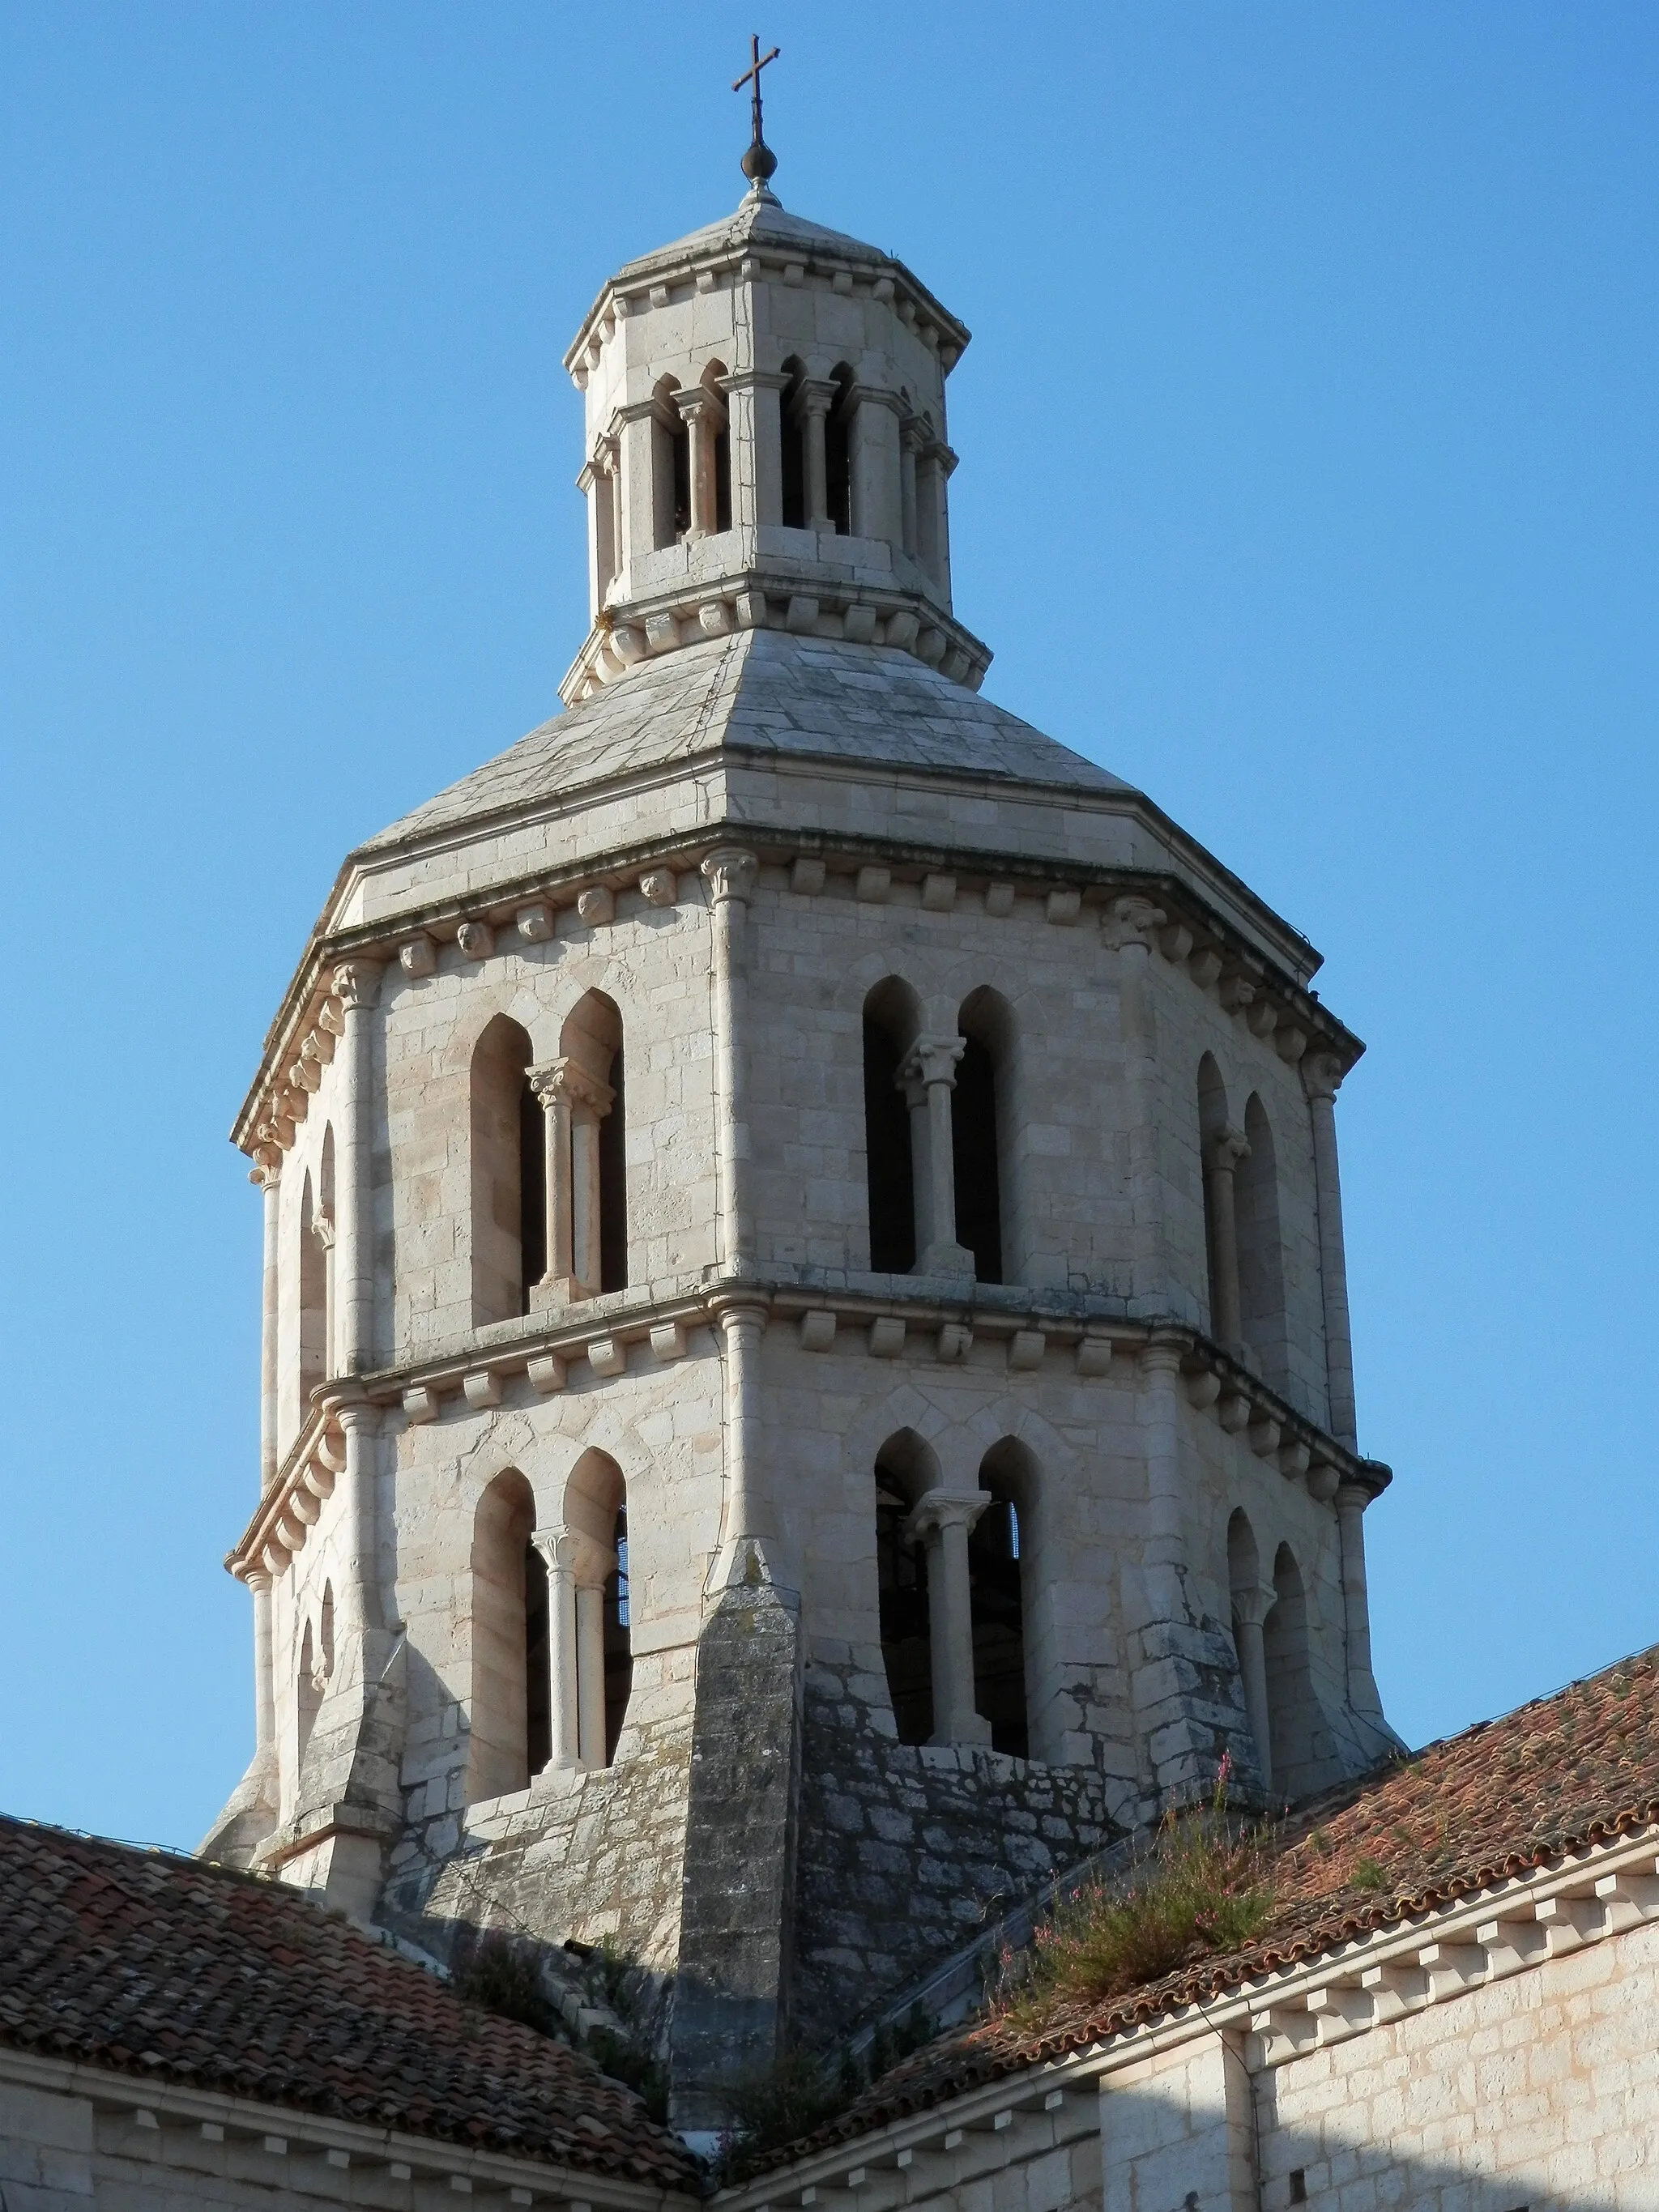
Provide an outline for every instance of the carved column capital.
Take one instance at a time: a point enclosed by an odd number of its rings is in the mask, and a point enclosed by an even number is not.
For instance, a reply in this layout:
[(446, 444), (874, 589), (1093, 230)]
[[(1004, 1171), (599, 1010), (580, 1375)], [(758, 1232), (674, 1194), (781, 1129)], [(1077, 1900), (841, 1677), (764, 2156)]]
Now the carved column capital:
[(928, 1086), (939, 1083), (954, 1088), (957, 1067), (965, 1051), (967, 1040), (961, 1036), (921, 1036), (914, 1042), (902, 1062), (896, 1080), (902, 1089), (916, 1081)]
[(712, 420), (717, 428), (724, 428), (726, 421), (726, 410), (720, 394), (706, 386), (699, 384), (678, 388), (672, 393), (672, 399), (682, 418), (688, 425), (706, 418)]
[(1254, 1584), (1232, 1589), (1231, 1595), (1231, 1608), (1242, 1626), (1261, 1629), (1277, 1599), (1277, 1592), (1271, 1584)]
[(702, 862), (700, 872), (708, 885), (715, 905), (733, 900), (745, 904), (752, 898), (759, 871), (759, 859), (751, 852), (739, 848), (722, 848), (708, 854)]
[(1300, 1064), (1300, 1071), (1305, 1091), (1310, 1101), (1329, 1103), (1333, 1101), (1346, 1072), (1339, 1055), (1327, 1051), (1317, 1051), (1303, 1055)]
[(1155, 936), (1166, 921), (1166, 912), (1150, 900), (1134, 894), (1115, 899), (1102, 917), (1102, 940), (1111, 949), (1120, 949), (1135, 943), (1149, 950)]
[(908, 1538), (923, 1537), (956, 1526), (970, 1531), (987, 1508), (993, 1503), (992, 1494), (985, 1491), (958, 1492), (936, 1488), (925, 1493), (912, 1510), (903, 1528)]
[(1206, 1139), (1204, 1149), (1206, 1164), (1212, 1171), (1231, 1174), (1240, 1162), (1249, 1155), (1249, 1144), (1243, 1131), (1235, 1125), (1228, 1124)]
[(566, 1055), (526, 1068), (526, 1080), (544, 1111), (561, 1098), (573, 1106), (585, 1106), (601, 1120), (611, 1111), (616, 1097), (615, 1089), (573, 1059)]
[(378, 993), (382, 969), (380, 962), (355, 957), (337, 965), (331, 977), (331, 993), (341, 1000), (343, 1009), (348, 1012), (367, 1007), (374, 1004)]
[(839, 394), (839, 387), (834, 381), (822, 379), (806, 379), (799, 385), (792, 404), (792, 410), (799, 416), (826, 416)]

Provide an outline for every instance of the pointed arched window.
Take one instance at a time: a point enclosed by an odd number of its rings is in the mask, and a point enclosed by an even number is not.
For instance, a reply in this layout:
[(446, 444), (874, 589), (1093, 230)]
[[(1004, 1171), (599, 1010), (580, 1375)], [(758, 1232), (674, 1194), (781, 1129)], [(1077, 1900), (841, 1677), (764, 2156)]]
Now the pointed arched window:
[(963, 1001), (957, 1019), (965, 1042), (951, 1102), (957, 1241), (973, 1253), (975, 1279), (993, 1284), (1005, 1281), (1005, 1208), (1012, 1178), (1006, 1173), (1006, 1132), (1012, 1126), (1009, 1099), (1013, 1030), (1010, 1008), (998, 993), (982, 987)]
[(506, 1016), (495, 1017), (474, 1047), (470, 1072), (470, 1113), (472, 1318), (478, 1328), (517, 1316), (529, 1310), (529, 1288), (544, 1273), (545, 1237), (540, 1108), (527, 1091), (532, 1048), (527, 1032)]
[(908, 1273), (916, 1262), (915, 1193), (910, 1109), (900, 1084), (900, 1069), (918, 1029), (919, 1010), (915, 993), (897, 977), (888, 977), (867, 994), (863, 1010), (863, 1062), (870, 1267), (878, 1273)]
[(914, 1431), (905, 1430), (890, 1437), (878, 1455), (873, 1472), (879, 1632), (887, 1686), (899, 1741), (916, 1746), (931, 1741), (934, 1728), (932, 1646), (926, 1547), (908, 1531), (913, 1507), (939, 1482), (934, 1455)]
[(974, 1524), (969, 1543), (975, 1710), (990, 1726), (993, 1748), (1023, 1759), (1030, 1755), (1030, 1711), (1025, 1625), (1026, 1545), (1021, 1512), (1030, 1513), (1035, 1492), (1035, 1469), (1027, 1449), (1012, 1437), (994, 1446), (981, 1462), (978, 1485), (991, 1498)]
[(532, 1672), (547, 1683), (547, 1582), (529, 1542), (535, 1522), (534, 1499), (524, 1474), (512, 1468), (497, 1476), (484, 1491), (475, 1514), (470, 1582), (471, 1683), (467, 1796), (470, 1802), (523, 1790), (547, 1754), (544, 1720), (540, 1741), (534, 1741), (533, 1718), (538, 1705), (544, 1715), (545, 1696), (531, 1689)]
[(1282, 1392), (1289, 1381), (1284, 1275), (1275, 1148), (1271, 1127), (1259, 1096), (1251, 1094), (1245, 1109), (1243, 1132), (1248, 1149), (1233, 1172), (1237, 1234), (1241, 1333), (1243, 1340), (1257, 1356), (1264, 1378)]

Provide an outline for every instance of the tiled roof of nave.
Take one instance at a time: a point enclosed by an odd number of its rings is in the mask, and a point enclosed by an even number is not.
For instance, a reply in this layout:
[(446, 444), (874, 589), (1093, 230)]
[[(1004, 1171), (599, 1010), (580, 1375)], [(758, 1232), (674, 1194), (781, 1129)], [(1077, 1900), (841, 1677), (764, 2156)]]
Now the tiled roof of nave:
[(566, 2046), (459, 1999), (441, 1980), (284, 1886), (173, 1856), (0, 1817), (0, 2043), (164, 2085), (178, 2084), (569, 2166), (659, 2189), (690, 2184), (695, 2168), (678, 2140), (648, 2119), (638, 2100)]

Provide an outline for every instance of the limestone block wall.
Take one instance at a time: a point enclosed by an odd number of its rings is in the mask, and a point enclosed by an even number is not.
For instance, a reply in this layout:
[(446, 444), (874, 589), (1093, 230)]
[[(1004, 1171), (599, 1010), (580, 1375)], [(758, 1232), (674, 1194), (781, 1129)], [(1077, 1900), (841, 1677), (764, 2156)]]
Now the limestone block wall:
[(1402, 2203), (1428, 2212), (1511, 2212), (1516, 2205), (1595, 2208), (1595, 2212), (1647, 2212), (1659, 2199), (1659, 1929), (1649, 1923), (1267, 2071), (1258, 2081), (1261, 2212), (1279, 2212), (1304, 2201), (1312, 2212), (1345, 2212)]

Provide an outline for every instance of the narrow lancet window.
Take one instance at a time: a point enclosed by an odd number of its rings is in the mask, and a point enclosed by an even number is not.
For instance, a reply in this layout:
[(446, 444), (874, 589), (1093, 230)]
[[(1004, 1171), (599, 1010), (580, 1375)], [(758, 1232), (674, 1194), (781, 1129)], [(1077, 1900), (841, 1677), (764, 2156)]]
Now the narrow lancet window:
[(889, 978), (869, 993), (863, 1011), (863, 1054), (870, 1267), (878, 1273), (908, 1273), (917, 1258), (915, 1193), (910, 1109), (900, 1081), (900, 1070), (917, 1030), (919, 1012), (914, 993), (897, 978)]

